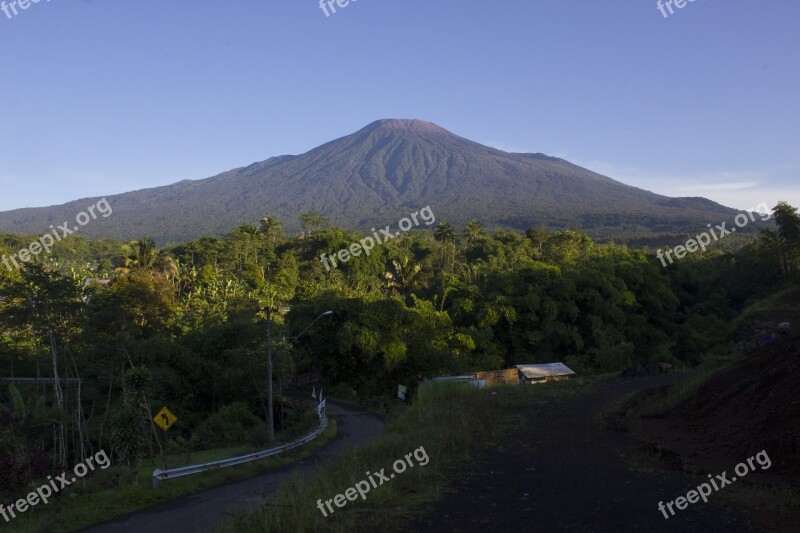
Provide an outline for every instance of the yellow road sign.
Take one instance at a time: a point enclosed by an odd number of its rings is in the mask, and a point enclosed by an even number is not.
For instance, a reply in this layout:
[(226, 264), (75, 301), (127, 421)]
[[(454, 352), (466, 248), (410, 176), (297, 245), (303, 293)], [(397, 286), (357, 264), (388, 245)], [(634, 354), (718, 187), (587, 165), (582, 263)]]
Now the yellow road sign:
[(153, 418), (155, 423), (165, 431), (166, 431), (177, 421), (177, 417), (165, 407)]

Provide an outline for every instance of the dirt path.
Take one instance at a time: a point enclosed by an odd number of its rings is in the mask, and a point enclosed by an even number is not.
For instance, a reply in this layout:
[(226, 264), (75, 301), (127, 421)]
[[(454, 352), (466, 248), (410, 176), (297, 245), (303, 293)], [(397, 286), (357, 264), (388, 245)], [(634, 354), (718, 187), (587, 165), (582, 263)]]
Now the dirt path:
[(295, 472), (299, 471), (305, 475), (310, 474), (320, 462), (327, 461), (339, 456), (349, 447), (358, 447), (370, 441), (382, 433), (384, 424), (376, 416), (358, 409), (328, 402), (327, 414), (336, 418), (338, 431), (336, 437), (321, 450), (295, 464), (266, 474), (199, 493), (182, 497), (170, 502), (154, 506), (85, 531), (91, 533), (163, 533), (201, 533), (213, 531), (216, 526), (225, 522), (232, 512), (238, 512), (262, 505), (263, 495), (273, 492)]
[(665, 472), (659, 469), (634, 468), (622, 457), (637, 457), (636, 444), (627, 434), (608, 430), (599, 420), (599, 412), (605, 405), (627, 393), (665, 384), (678, 379), (678, 375), (664, 375), (628, 381), (608, 381), (590, 394), (515, 408), (508, 413), (519, 416), (526, 422), (518, 431), (503, 436), (496, 445), (477, 454), (470, 470), (457, 472), (453, 490), (411, 524), (410, 531), (430, 532), (543, 531), (609, 532), (626, 531), (726, 532), (753, 531), (747, 524), (747, 518), (740, 510), (723, 508), (719, 500), (705, 503), (701, 500), (666, 520), (657, 507), (659, 501), (667, 502), (684, 495), (702, 482), (702, 478), (678, 472)]

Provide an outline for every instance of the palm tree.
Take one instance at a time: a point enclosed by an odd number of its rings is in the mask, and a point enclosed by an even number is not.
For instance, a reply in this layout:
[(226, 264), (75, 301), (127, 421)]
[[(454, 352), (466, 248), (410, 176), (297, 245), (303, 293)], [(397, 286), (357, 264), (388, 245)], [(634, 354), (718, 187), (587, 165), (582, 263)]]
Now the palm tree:
[(442, 243), (451, 242), (455, 243), (455, 233), (452, 226), (446, 222), (441, 222), (434, 232), (434, 237), (438, 242)]
[(137, 241), (133, 241), (131, 245), (133, 249), (133, 253), (126, 258), (126, 267), (140, 268), (145, 269), (150, 268), (155, 262), (158, 255), (158, 251), (155, 243), (153, 239), (149, 237), (143, 237)]
[(117, 269), (118, 272), (125, 274), (129, 273), (134, 270), (150, 271), (165, 275), (170, 278), (176, 276), (179, 270), (178, 266), (175, 261), (169, 254), (164, 251), (159, 251), (153, 239), (149, 237), (144, 237), (136, 241), (131, 242), (132, 253), (125, 260), (125, 266)]
[(447, 262), (446, 258), (448, 246), (451, 242), (453, 249), (452, 260), (450, 266), (450, 271), (452, 271), (452, 264), (455, 258), (455, 232), (452, 226), (446, 222), (441, 222), (434, 232), (434, 237), (437, 242), (441, 243), (442, 247), (442, 260), (446, 267), (447, 266)]
[(383, 275), (387, 282), (387, 288), (391, 290), (397, 289), (401, 294), (406, 295), (408, 290), (413, 286), (413, 284), (421, 279), (422, 267), (419, 263), (411, 264), (408, 256), (406, 256), (400, 261), (396, 260), (392, 260), (393, 272), (387, 272)]
[(472, 219), (466, 226), (464, 233), (464, 237), (466, 238), (467, 242), (467, 247), (469, 247), (476, 239), (482, 235), (482, 226), (477, 219)]

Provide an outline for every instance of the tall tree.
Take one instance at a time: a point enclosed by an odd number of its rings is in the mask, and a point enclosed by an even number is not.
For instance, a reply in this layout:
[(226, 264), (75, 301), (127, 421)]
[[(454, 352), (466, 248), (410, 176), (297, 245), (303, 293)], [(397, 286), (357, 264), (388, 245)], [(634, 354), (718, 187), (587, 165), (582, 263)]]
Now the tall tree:
[(800, 215), (798, 215), (798, 209), (785, 202), (780, 202), (773, 210), (773, 214), (778, 228), (779, 260), (781, 265), (781, 269), (785, 277), (790, 279), (796, 276), (800, 262)]
[(260, 232), (267, 240), (269, 244), (273, 247), (283, 239), (283, 223), (276, 218), (269, 215), (262, 218), (260, 225)]
[(526, 236), (530, 239), (538, 251), (540, 255), (543, 253), (544, 247), (548, 237), (547, 231), (542, 228), (530, 228), (525, 232)]
[(482, 226), (477, 219), (473, 219), (468, 222), (465, 229), (464, 234), (466, 241), (467, 248), (471, 245), (474, 241), (481, 236), (483, 231)]
[(434, 239), (440, 243), (442, 252), (441, 257), (444, 264), (444, 269), (451, 273), (454, 265), (456, 245), (455, 242), (455, 231), (451, 224), (442, 221), (438, 226), (434, 232)]
[(313, 232), (320, 231), (329, 225), (329, 219), (316, 212), (305, 212), (298, 217), (304, 232), (309, 236), (313, 234)]

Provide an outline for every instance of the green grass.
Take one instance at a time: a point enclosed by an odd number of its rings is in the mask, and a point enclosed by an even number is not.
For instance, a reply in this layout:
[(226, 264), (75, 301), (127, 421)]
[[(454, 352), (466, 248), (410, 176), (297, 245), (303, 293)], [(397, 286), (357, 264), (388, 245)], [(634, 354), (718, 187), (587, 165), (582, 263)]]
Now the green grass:
[[(10, 524), (15, 532), (50, 532), (57, 533), (78, 531), (92, 525), (108, 521), (141, 509), (211, 488), (266, 473), (296, 462), (322, 448), (336, 435), (336, 422), (331, 417), (327, 428), (320, 437), (304, 446), (282, 455), (243, 465), (216, 470), (184, 478), (178, 478), (161, 483), (157, 489), (152, 488), (152, 473), (154, 468), (164, 468), (160, 461), (148, 461), (139, 468), (140, 484), (136, 487), (118, 481), (126, 476), (121, 468), (113, 465), (104, 471), (97, 470), (92, 478), (79, 481), (64, 491), (61, 498), (44, 505), (40, 504), (17, 516)], [(198, 452), (169, 459), (169, 467), (196, 464), (257, 450), (242, 447)], [(187, 463), (182, 460), (190, 457), (191, 461)]]
[(663, 416), (667, 413), (696, 395), (699, 389), (712, 378), (730, 367), (737, 362), (743, 359), (738, 357), (719, 357), (707, 358), (701, 367), (695, 371), (689, 379), (668, 387), (663, 394), (652, 394), (645, 397), (637, 410), (641, 416), (653, 418)]
[[(588, 392), (607, 375), (583, 379), (529, 386), (503, 387), (481, 390), (462, 384), (440, 383), (422, 390), (412, 405), (387, 424), (383, 435), (363, 447), (349, 451), (335, 461), (323, 467), (311, 478), (296, 477), (285, 484), (273, 502), (266, 508), (241, 515), (219, 530), (223, 533), (298, 532), (408, 531), (407, 521), (420, 512), (421, 507), (442, 497), (456, 473), (460, 475), (470, 468), (469, 460), (479, 448), (497, 442), (502, 432), (520, 430), (518, 417), (506, 411), (511, 406), (550, 402)], [(317, 500), (328, 501), (365, 479), (367, 471), (374, 473), (385, 467), (387, 475), (393, 473), (392, 464), (420, 447), (424, 448), (430, 460), (426, 466), (416, 466), (371, 490), (363, 501), (360, 497), (325, 517), (317, 507)]]
[(709, 356), (704, 361), (702, 365), (694, 370), (683, 370), (679, 372), (689, 374), (688, 379), (662, 388), (633, 392), (623, 396), (603, 408), (599, 414), (600, 420), (610, 429), (617, 431), (628, 431), (631, 419), (636, 416), (647, 418), (661, 418), (680, 405), (696, 395), (699, 389), (712, 378), (742, 360), (742, 356)]
[(616, 376), (616, 374), (591, 374), (575, 377), (569, 380), (548, 382), (539, 384), (514, 386), (501, 386), (490, 389), (491, 392), (498, 392), (500, 401), (508, 405), (516, 405), (535, 399), (540, 402), (574, 397), (578, 395), (586, 394), (596, 389), (599, 384)]
[[(364, 447), (348, 451), (336, 461), (325, 466), (311, 479), (295, 477), (285, 484), (272, 506), (237, 517), (222, 530), (231, 532), (252, 531), (355, 531), (367, 521), (371, 530), (390, 530), (406, 515), (406, 508), (440, 494), (447, 482), (449, 468), (453, 463), (465, 458), (479, 437), (480, 431), (476, 430), (494, 409), (480, 401), (485, 395), (469, 386), (440, 386), (423, 392), (414, 403), (387, 426), (383, 435)], [(423, 447), (429, 458), (428, 465), (410, 468), (389, 482), (371, 490), (364, 501), (351, 502), (325, 519), (316, 506), (317, 499), (328, 500), (367, 477), (366, 472), (377, 472), (385, 467), (387, 476), (392, 470), (393, 461)]]
[(746, 309), (742, 311), (741, 316), (744, 317), (763, 315), (772, 316), (782, 310), (789, 310), (796, 313), (800, 310), (800, 303), (792, 298), (786, 299), (798, 291), (798, 286), (793, 286), (774, 293), (749, 305)]
[(779, 323), (787, 320), (791, 322), (796, 322), (800, 312), (800, 301), (797, 297), (799, 290), (797, 286), (793, 286), (788, 288), (778, 291), (752, 303), (742, 311), (733, 323), (734, 329), (738, 329), (745, 320), (751, 319), (761, 323), (765, 323), (774, 327)]

